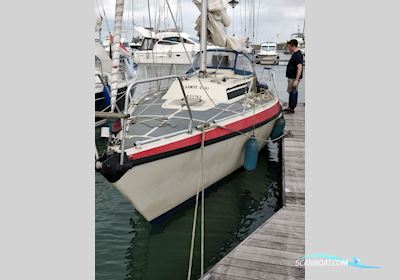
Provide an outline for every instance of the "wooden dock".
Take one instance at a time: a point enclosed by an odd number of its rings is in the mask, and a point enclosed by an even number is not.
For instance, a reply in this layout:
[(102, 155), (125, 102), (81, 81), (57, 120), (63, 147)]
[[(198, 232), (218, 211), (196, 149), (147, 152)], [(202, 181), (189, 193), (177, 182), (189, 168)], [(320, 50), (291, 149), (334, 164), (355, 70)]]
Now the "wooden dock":
[(277, 280), (290, 279), (297, 280), (304, 279), (305, 275), (304, 267), (297, 267), (295, 260), (304, 255), (305, 247), (305, 185), (304, 166), (305, 132), (304, 127), (305, 121), (304, 104), (299, 104), (295, 114), (285, 114), (286, 125), (285, 130), (290, 130), (292, 135), (283, 139), (282, 150), (283, 207), (221, 260), (204, 275), (202, 280), (231, 280), (268, 279)]

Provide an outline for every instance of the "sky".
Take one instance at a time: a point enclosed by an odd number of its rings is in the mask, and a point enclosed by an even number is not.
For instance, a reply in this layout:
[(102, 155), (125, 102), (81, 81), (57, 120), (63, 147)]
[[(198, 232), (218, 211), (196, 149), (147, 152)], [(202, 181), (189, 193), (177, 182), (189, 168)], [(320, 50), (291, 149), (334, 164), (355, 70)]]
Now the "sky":
[[(235, 32), (236, 36), (245, 36), (245, 21), (246, 23), (247, 36), (252, 40), (252, 36), (250, 31), (249, 13), (253, 2), (255, 9), (255, 42), (260, 43), (268, 41), (281, 42), (285, 42), (289, 39), (291, 34), (297, 32), (298, 27), (302, 32), (305, 18), (305, 0), (236, 0), (240, 3), (233, 9), (227, 4), (227, 12), (233, 21), (226, 31), (230, 35)], [(127, 31), (122, 35), (131, 41), (133, 28), (132, 11), (136, 26), (149, 26), (149, 16), (147, 3), (150, 2), (150, 10), (152, 25), (154, 28), (154, 22), (159, 20), (161, 27), (174, 27), (173, 22), (167, 9), (161, 12), (161, 16), (157, 15), (157, 11), (162, 11), (166, 0), (125, 0), (124, 17), (124, 23), (123, 28)], [(181, 3), (183, 31), (193, 36), (197, 35), (194, 29), (196, 18), (201, 14), (191, 0), (168, 0), (175, 17), (176, 13), (177, 2)], [(103, 38), (109, 31), (113, 32), (115, 7), (115, 0), (95, 0), (95, 13), (97, 18), (100, 14), (104, 17), (103, 6), (107, 19), (103, 19), (102, 32)], [(245, 18), (245, 9), (246, 11), (246, 21)], [(230, 0), (223, 0), (226, 2)]]

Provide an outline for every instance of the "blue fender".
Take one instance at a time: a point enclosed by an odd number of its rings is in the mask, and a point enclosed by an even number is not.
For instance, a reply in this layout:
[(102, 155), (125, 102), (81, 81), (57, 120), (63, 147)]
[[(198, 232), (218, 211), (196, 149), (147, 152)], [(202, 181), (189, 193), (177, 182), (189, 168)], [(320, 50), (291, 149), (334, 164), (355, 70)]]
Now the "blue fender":
[(276, 139), (280, 137), (284, 134), (285, 123), (285, 119), (284, 119), (283, 115), (278, 119), (277, 119), (275, 123), (272, 131), (270, 136), (272, 140)]
[(259, 146), (257, 140), (252, 137), (246, 142), (245, 146), (245, 150), (244, 167), (247, 171), (251, 171), (255, 169), (256, 169), (257, 165)]

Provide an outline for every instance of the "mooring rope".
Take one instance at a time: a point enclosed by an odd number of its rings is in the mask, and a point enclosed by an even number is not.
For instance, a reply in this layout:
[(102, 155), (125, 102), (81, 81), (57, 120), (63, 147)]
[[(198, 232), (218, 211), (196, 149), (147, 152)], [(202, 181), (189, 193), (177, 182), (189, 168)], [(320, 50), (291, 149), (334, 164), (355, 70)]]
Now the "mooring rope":
[(203, 162), (204, 158), (204, 152), (205, 132), (205, 128), (203, 125), (202, 129), (202, 133), (201, 154), (201, 180), (197, 187), (196, 198), (194, 213), (192, 230), (191, 243), (188, 269), (187, 280), (190, 280), (191, 276), (193, 257), (195, 238), (197, 219), (198, 200), (199, 200), (200, 185), (202, 185), (202, 198), (201, 221), (201, 276), (203, 275), (204, 269), (204, 184), (204, 166)]
[[(197, 187), (196, 198), (193, 221), (190, 252), (187, 280), (190, 280), (191, 276), (193, 261), (194, 246), (195, 242), (195, 238), (197, 219), (197, 213), (199, 198), (200, 186), (201, 184), (201, 191), (202, 195), (201, 200), (201, 266), (200, 277), (202, 277), (204, 273), (204, 236), (205, 208), (204, 203), (205, 199), (204, 176), (204, 158), (205, 136), (205, 128), (206, 124), (203, 124), (202, 128), (201, 155), (201, 180)], [(250, 137), (246, 134), (238, 130), (228, 128), (225, 126), (217, 125), (216, 127), (233, 131), (245, 136)], [(292, 136), (291, 130), (285, 131), (282, 135), (274, 139), (271, 139), (271, 141), (275, 141), (280, 139), (286, 136)], [(254, 131), (251, 137), (259, 141), (268, 142), (268, 140), (257, 138), (254, 135)]]
[[(194, 246), (195, 242), (195, 238), (197, 219), (197, 214), (199, 198), (200, 186), (201, 184), (201, 189), (202, 195), (201, 200), (201, 266), (200, 277), (202, 277), (204, 273), (204, 220), (205, 222), (204, 215), (205, 208), (204, 205), (205, 198), (204, 191), (205, 191), (204, 184), (204, 158), (205, 136), (205, 128), (207, 124), (205, 122), (201, 128), (202, 132), (201, 151), (201, 177), (200, 184), (198, 184), (196, 194), (196, 199), (194, 213), (192, 231), (190, 252), (188, 269), (187, 280), (190, 280), (191, 276), (193, 261)], [(238, 130), (227, 128), (226, 126), (216, 125), (216, 127), (233, 131), (245, 136), (250, 137), (246, 134)], [(282, 138), (286, 136), (292, 136), (290, 129), (288, 132), (284, 132), (281, 136), (271, 140), (275, 141)], [(251, 137), (259, 141), (268, 142), (268, 140), (256, 138), (253, 130), (253, 134)]]
[(201, 153), (201, 176), (202, 196), (202, 202), (201, 211), (202, 209), (201, 216), (201, 277), (203, 276), (204, 270), (204, 209), (205, 211), (204, 203), (205, 199), (204, 194), (204, 151), (205, 133), (205, 129), (203, 125), (202, 134)]

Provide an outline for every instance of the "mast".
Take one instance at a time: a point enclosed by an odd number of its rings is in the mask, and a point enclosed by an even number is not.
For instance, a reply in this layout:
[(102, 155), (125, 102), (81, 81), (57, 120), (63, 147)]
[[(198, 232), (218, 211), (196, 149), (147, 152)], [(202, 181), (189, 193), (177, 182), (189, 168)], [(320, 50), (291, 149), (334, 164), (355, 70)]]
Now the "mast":
[(183, 30), (183, 26), (182, 13), (181, 0), (177, 0), (176, 16), (175, 16), (177, 23), (177, 28), (182, 31)]
[(179, 2), (180, 17), (180, 30), (183, 31), (183, 20), (182, 11), (182, 7), (181, 0)]
[(233, 33), (232, 31), (233, 36), (235, 36), (235, 27), (234, 22), (235, 22), (234, 18), (235, 20), (234, 13), (234, 9), (237, 4), (239, 4), (239, 2), (235, 0), (232, 0), (227, 3), (232, 7), (232, 16), (233, 30), (232, 28)]
[[(252, 24), (253, 24), (252, 27), (252, 41), (253, 47), (255, 44), (255, 0), (253, 0), (253, 10), (252, 19), (253, 17)], [(254, 47), (253, 48), (253, 57), (255, 53), (254, 51)]]
[(245, 0), (245, 4), (244, 17), (244, 35), (246, 38), (246, 42), (247, 40), (247, 1)]
[(112, 67), (113, 65), (111, 76), (111, 112), (115, 111), (116, 100), (118, 88), (119, 61), (120, 55), (119, 49), (120, 47), (120, 41), (122, 25), (122, 21), (124, 6), (124, 0), (116, 0), (115, 18), (114, 31), (114, 37), (112, 45)]
[(134, 37), (135, 33), (135, 26), (134, 11), (134, 0), (130, 1), (132, 2), (132, 6), (131, 10), (132, 16), (131, 14), (132, 18), (132, 42), (134, 41), (135, 35)]
[(208, 14), (207, 16), (208, 10), (207, 8), (208, 0), (202, 0), (201, 18), (201, 22), (200, 43), (201, 56), (200, 65), (200, 76), (205, 78), (206, 74), (206, 63), (207, 37), (207, 22)]

